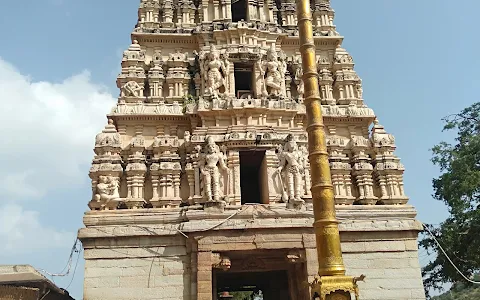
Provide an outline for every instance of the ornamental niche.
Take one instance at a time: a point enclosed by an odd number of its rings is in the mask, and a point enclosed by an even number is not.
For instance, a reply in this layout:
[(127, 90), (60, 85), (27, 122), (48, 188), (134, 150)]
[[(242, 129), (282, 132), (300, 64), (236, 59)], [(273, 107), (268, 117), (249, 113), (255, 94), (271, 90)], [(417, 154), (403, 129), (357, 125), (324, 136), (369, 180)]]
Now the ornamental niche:
[(262, 90), (262, 97), (269, 97), (273, 99), (281, 99), (285, 98), (285, 73), (287, 72), (285, 59), (283, 56), (279, 58), (276, 51), (273, 47), (267, 51), (266, 62), (261, 59), (256, 63), (259, 69), (263, 84), (261, 88)]
[(295, 207), (300, 207), (305, 202), (302, 198), (304, 193), (305, 178), (305, 174), (309, 172), (304, 169), (307, 165), (306, 161), (305, 152), (300, 150), (299, 149), (293, 135), (288, 135), (284, 146), (279, 146), (278, 148), (279, 166), (277, 170), (281, 184), (282, 196), (282, 200), (288, 202), (288, 207), (294, 208)]
[(228, 80), (230, 63), (228, 60), (228, 55), (223, 55), (222, 60), (220, 53), (213, 44), (208, 52), (203, 51), (199, 53), (200, 75), (203, 80), (203, 95), (207, 97), (218, 98), (219, 95), (224, 96), (228, 90)]
[[(220, 203), (223, 205), (227, 203), (226, 195), (222, 195), (220, 180), (222, 171), (228, 183), (228, 169), (226, 165), (226, 156), (221, 152), (216, 144), (211, 137), (207, 137), (207, 141), (199, 158), (199, 167), (201, 172), (202, 178), (203, 194), (205, 201), (209, 202)], [(227, 182), (226, 186), (228, 186)]]

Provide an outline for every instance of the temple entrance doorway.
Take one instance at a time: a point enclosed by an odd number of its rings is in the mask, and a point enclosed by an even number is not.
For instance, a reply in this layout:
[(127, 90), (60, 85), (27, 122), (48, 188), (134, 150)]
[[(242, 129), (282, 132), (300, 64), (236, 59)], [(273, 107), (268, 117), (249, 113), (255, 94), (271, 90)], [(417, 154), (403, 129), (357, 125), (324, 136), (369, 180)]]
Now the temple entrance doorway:
[(237, 251), (224, 252), (221, 254), (230, 259), (231, 265), (229, 269), (220, 269), (216, 268), (212, 270), (212, 282), (213, 300), (229, 299), (242, 300), (308, 300), (308, 284), (306, 264), (303, 259), (290, 259), (294, 257), (304, 257), (299, 250), (279, 249), (272, 249), (268, 250), (258, 249), (257, 250)]
[(291, 300), (290, 296), (287, 271), (268, 271), (266, 272), (248, 272), (236, 273), (220, 272), (216, 274), (217, 296), (217, 300), (226, 299), (247, 300), (265, 300), (269, 299), (282, 300)]
[(268, 204), (268, 186), (266, 172), (265, 151), (257, 151), (240, 151), (240, 175), (241, 197), (241, 204)]

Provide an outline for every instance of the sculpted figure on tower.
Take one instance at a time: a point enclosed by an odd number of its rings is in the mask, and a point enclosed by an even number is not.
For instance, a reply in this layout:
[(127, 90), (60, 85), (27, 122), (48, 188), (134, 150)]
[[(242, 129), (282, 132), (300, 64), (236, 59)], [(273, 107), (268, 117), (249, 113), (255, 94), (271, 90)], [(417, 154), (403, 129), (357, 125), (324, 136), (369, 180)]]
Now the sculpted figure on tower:
[(116, 203), (120, 202), (119, 189), (119, 184), (118, 179), (112, 176), (105, 176), (101, 175), (97, 184), (96, 187), (95, 201), (101, 204), (101, 208), (110, 207), (112, 206), (112, 202)]
[(209, 53), (201, 52), (200, 55), (200, 66), (201, 72), (205, 81), (205, 93), (214, 97), (218, 97), (220, 88), (223, 86), (225, 90), (227, 89), (226, 84), (226, 79), (228, 75), (229, 70), (227, 70), (227, 66), (224, 61), (222, 61), (220, 57), (220, 53), (213, 44), (211, 45)]
[(264, 82), (262, 92), (262, 96), (266, 97), (269, 96), (274, 97), (278, 97), (282, 96), (282, 84), (285, 80), (286, 65), (284, 61), (279, 59), (276, 51), (273, 45), (272, 48), (267, 51), (267, 61), (263, 61), (260, 59), (257, 64)]
[(297, 88), (298, 98), (300, 101), (303, 100), (304, 94), (304, 85), (302, 77), (303, 75), (303, 69), (301, 60), (301, 56), (297, 56), (293, 58), (295, 59), (294, 66), (294, 81), (296, 85)]
[(224, 154), (220, 152), (219, 148), (216, 144), (211, 137), (207, 137), (203, 152), (200, 156), (199, 165), (202, 176), (203, 182), (204, 195), (207, 201), (219, 202), (221, 194), (220, 187), (220, 173), (219, 168), (226, 172), (228, 169), (226, 165), (226, 160)]
[(303, 175), (304, 171), (303, 162), (303, 153), (299, 150), (296, 142), (292, 134), (288, 134), (284, 147), (279, 148), (279, 166), (277, 171), (280, 175), (281, 185), (283, 189), (283, 193), (285, 198), (285, 192), (288, 198), (283, 200), (288, 200), (288, 205), (297, 205), (303, 203), (302, 197), (303, 193)]

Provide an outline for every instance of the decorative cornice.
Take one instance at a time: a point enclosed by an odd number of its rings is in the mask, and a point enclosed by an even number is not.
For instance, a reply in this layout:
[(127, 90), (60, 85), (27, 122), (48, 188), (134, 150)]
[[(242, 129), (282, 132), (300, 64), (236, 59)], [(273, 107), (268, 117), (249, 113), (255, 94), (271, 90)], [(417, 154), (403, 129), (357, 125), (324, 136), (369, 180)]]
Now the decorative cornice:
[[(83, 239), (104, 237), (137, 236), (151, 235), (153, 231), (157, 235), (177, 235), (180, 229), (184, 234), (213, 230), (259, 229), (280, 228), (312, 228), (313, 218), (313, 210), (301, 211), (289, 210), (280, 205), (259, 205), (247, 207), (231, 207), (223, 213), (207, 213), (202, 210), (191, 210), (187, 208), (166, 210), (162, 209), (153, 209), (138, 211), (127, 210), (103, 211), (91, 211), (86, 213), (84, 217), (86, 228), (79, 230), (79, 238)], [(390, 205), (380, 206), (336, 206), (337, 216), (340, 221), (340, 230), (344, 232), (349, 231), (375, 232), (382, 231), (419, 231), (423, 229), (421, 223), (415, 219), (416, 211), (411, 205), (400, 205), (396, 206)], [(239, 213), (232, 217), (235, 212)], [(97, 229), (100, 225), (102, 230)]]

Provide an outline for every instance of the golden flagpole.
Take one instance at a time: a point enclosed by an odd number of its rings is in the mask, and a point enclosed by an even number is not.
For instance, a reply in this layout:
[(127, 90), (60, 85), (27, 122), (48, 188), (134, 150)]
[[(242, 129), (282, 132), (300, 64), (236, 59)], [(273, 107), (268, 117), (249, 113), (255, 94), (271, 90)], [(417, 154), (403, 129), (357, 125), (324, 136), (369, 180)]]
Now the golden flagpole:
[(357, 280), (363, 280), (364, 276), (356, 278), (345, 275), (345, 267), (343, 262), (338, 224), (339, 223), (336, 217), (334, 195), (331, 177), (321, 106), (318, 83), (318, 75), (316, 62), (315, 47), (313, 38), (312, 19), (309, 0), (296, 0), (298, 22), (300, 42), (300, 50), (302, 59), (304, 90), (304, 102), (306, 107), (309, 157), (311, 172), (313, 210), (314, 208), (314, 227), (316, 238), (317, 254), (319, 267), (318, 276), (311, 285), (312, 299), (350, 300), (352, 292), (358, 300), (358, 291)]

